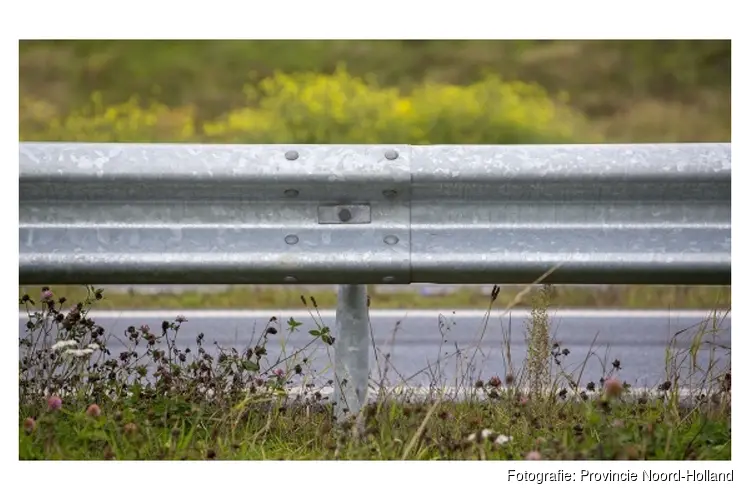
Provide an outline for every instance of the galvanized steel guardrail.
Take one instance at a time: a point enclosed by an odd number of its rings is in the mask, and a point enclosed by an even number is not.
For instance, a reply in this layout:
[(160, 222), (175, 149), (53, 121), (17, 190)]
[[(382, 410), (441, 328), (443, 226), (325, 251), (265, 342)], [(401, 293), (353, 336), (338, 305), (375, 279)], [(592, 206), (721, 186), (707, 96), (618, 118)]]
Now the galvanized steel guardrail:
[(19, 144), (19, 193), (20, 283), (29, 284), (340, 284), (338, 330), (342, 332), (336, 366), (358, 372), (349, 395), (362, 402), (367, 372), (366, 284), (446, 283), (459, 284), (529, 283), (554, 268), (545, 282), (563, 284), (731, 284), (731, 144), (509, 145), (505, 146), (117, 144), (24, 142)]

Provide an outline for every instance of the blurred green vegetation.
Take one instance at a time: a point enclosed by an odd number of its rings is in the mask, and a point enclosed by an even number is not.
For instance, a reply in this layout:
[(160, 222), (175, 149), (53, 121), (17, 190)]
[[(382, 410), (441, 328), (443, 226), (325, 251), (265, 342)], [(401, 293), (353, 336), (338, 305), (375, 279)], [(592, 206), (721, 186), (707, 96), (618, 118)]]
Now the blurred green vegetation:
[(364, 142), (467, 143), (730, 141), (730, 82), (731, 42), (694, 40), (540, 41), (365, 41), (357, 40), (313, 41), (148, 41), (83, 40), (79, 41), (24, 41), (20, 43), (20, 127), (22, 140), (269, 142)]
[[(104, 286), (105, 299), (97, 303), (97, 309), (222, 309), (265, 308), (296, 309), (305, 307), (300, 296), (314, 297), (319, 308), (327, 309), (336, 308), (337, 298), (335, 290), (327, 289), (312, 290), (281, 285), (262, 287), (233, 286), (224, 291), (165, 292), (154, 294), (116, 291)], [(551, 304), (556, 307), (652, 309), (688, 309), (725, 310), (731, 309), (731, 287), (693, 286), (612, 286), (594, 289), (580, 286), (556, 286), (552, 288)], [(372, 309), (405, 308), (486, 308), (491, 302), (490, 295), (475, 287), (458, 289), (452, 293), (444, 295), (423, 296), (413, 291), (391, 292), (378, 291), (376, 287), (370, 287), (368, 293)], [(515, 302), (520, 307), (531, 307), (533, 294), (522, 294), (527, 287), (502, 285), (495, 307), (501, 309)], [(72, 305), (86, 298), (85, 286), (52, 286), (56, 297), (66, 297)], [(34, 301), (40, 296), (40, 287), (30, 286), (19, 286), (19, 297), (28, 294)], [(26, 306), (19, 305), (20, 310)]]

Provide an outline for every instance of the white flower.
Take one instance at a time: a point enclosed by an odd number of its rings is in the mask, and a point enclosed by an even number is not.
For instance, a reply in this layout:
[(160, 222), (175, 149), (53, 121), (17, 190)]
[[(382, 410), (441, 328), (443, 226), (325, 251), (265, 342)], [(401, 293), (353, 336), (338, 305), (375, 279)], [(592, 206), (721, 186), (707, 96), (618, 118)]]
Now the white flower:
[[(483, 429), (479, 435), (480, 439), (480, 441), (482, 441), (492, 436), (495, 432), (490, 429)], [(477, 433), (473, 433), (468, 436), (467, 441), (472, 442), (477, 441), (478, 436)]]
[(54, 351), (63, 348), (76, 346), (77, 342), (74, 340), (69, 340), (67, 341), (60, 341), (54, 344), (51, 348)]
[(93, 353), (93, 349), (70, 349), (66, 351), (63, 354), (68, 356), (83, 357), (87, 356)]
[(495, 444), (498, 445), (503, 445), (513, 440), (512, 436), (508, 436), (504, 435), (500, 435), (499, 434), (495, 440)]

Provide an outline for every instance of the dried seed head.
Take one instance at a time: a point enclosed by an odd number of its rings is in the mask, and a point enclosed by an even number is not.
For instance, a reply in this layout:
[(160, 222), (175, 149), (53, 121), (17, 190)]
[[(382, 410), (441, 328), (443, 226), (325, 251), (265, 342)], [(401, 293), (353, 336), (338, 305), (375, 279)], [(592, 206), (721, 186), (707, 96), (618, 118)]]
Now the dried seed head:
[(722, 382), (722, 390), (726, 392), (730, 392), (731, 390), (731, 372), (729, 372), (724, 375)]

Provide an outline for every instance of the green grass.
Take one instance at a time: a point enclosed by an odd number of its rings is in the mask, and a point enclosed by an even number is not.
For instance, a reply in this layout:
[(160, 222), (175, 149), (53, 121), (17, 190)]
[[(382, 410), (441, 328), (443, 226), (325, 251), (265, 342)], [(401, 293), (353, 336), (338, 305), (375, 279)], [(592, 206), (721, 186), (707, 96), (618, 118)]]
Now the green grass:
[[(721, 350), (711, 340), (713, 329), (709, 320), (701, 327), (688, 351), (666, 351), (664, 380), (656, 397), (639, 396), (617, 375), (620, 359), (602, 373), (600, 383), (580, 381), (580, 374), (563, 371), (550, 380), (532, 367), (551, 364), (566, 353), (556, 344), (546, 351), (537, 347), (550, 344), (547, 310), (554, 288), (546, 287), (530, 294), (535, 311), (526, 327), (530, 350), (520, 370), (482, 380), (462, 379), (468, 397), (462, 400), (433, 394), (423, 401), (409, 395), (396, 399), (384, 391), (355, 418), (335, 418), (332, 406), (321, 393), (321, 386), (307, 387), (311, 375), (305, 348), (283, 360), (268, 359), (265, 347), (276, 340), (276, 328), (268, 328), (242, 352), (224, 350), (215, 359), (201, 351), (209, 340), (199, 334), (193, 351), (172, 348), (182, 319), (166, 319), (161, 327), (129, 328), (124, 339), (127, 354), (136, 343), (148, 345), (144, 354), (117, 356), (107, 354), (108, 345), (119, 345), (88, 314), (105, 299), (91, 287), (79, 310), (66, 313), (55, 325), (45, 327), (36, 314), (48, 309), (66, 310), (53, 300), (30, 309), (30, 328), (21, 341), (19, 372), (19, 458), (23, 460), (186, 460), (221, 459), (347, 460), (456, 459), (460, 460), (573, 459), (606, 460), (618, 459), (727, 460), (731, 458), (731, 373), (691, 364), (691, 372), (704, 380), (686, 400), (679, 395), (682, 382), (675, 369), (699, 349)], [(96, 342), (100, 347), (87, 362), (50, 347), (63, 339), (81, 346)], [(311, 343), (336, 344), (324, 324), (311, 331)], [(289, 386), (306, 387), (302, 401), (289, 393)], [(51, 407), (48, 395), (60, 395), (61, 407)], [(499, 297), (493, 293), (484, 305), (493, 308)], [(291, 332), (305, 328), (301, 322), (289, 322)], [(445, 384), (434, 374), (431, 386)]]
[[(731, 286), (616, 286), (601, 288), (566, 286), (556, 286), (550, 299), (553, 306), (562, 307), (661, 309), (677, 308), (682, 309), (723, 309), (731, 306)], [(279, 308), (283, 309), (298, 308), (302, 306), (300, 296), (311, 294), (307, 289), (287, 286), (243, 287), (238, 286), (222, 291), (148, 294), (106, 292), (106, 299), (98, 304), (99, 309), (253, 309)], [(371, 309), (408, 308), (484, 308), (487, 302), (487, 295), (477, 288), (465, 288), (446, 296), (424, 296), (408, 290), (402, 293), (379, 293), (370, 289)], [(336, 294), (334, 290), (316, 290), (312, 293), (320, 308), (336, 308)], [(55, 295), (70, 298), (85, 296), (85, 286), (55, 286)], [(498, 301), (510, 303), (524, 287), (520, 286), (502, 286)], [(28, 294), (33, 300), (39, 296), (39, 287), (19, 286), (19, 295)], [(524, 307), (531, 307), (530, 296), (522, 296), (518, 305)]]
[[(336, 426), (328, 407), (320, 406), (317, 411), (309, 411), (309, 407), (286, 408), (278, 405), (256, 410), (251, 404), (234, 408), (208, 404), (194, 404), (178, 399), (132, 400), (124, 404), (105, 404), (99, 417), (88, 417), (84, 402), (64, 403), (61, 411), (23, 408), (20, 415), (37, 414), (37, 427), (32, 433), (20, 432), (20, 459), (73, 460), (201, 460), (208, 459), (239, 460), (339, 460), (464, 459), (519, 460), (536, 450), (544, 460), (644, 460), (727, 460), (731, 458), (731, 433), (725, 407), (719, 402), (713, 409), (685, 410), (674, 415), (664, 403), (606, 404), (596, 396), (586, 402), (532, 401), (525, 403), (511, 395), (489, 402), (459, 402), (371, 405), (365, 409), (364, 432), (354, 433), (356, 426)], [(497, 435), (513, 437), (508, 443), (496, 444)], [(485, 428), (494, 433), (482, 438)]]

